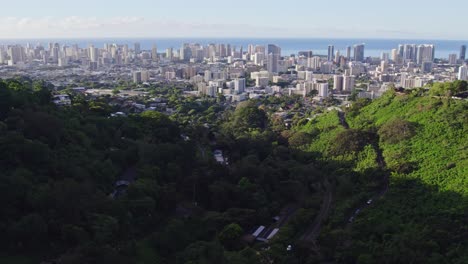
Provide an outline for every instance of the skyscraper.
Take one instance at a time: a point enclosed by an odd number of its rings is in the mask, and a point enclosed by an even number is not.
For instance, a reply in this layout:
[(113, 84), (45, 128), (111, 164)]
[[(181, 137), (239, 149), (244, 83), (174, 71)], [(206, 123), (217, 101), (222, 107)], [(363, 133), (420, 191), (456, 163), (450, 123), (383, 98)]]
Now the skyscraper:
[(140, 43), (136, 42), (138, 43), (134, 43), (134, 50), (135, 54), (139, 54), (141, 51), (141, 47)]
[(192, 52), (189, 44), (185, 43), (181, 46), (179, 58), (182, 61), (189, 61), (192, 56)]
[(434, 45), (433, 45), (423, 44), (425, 45), (421, 45), (417, 46), (417, 57), (416, 62), (419, 66), (420, 65), (424, 62), (433, 62), (434, 58), (435, 48), (434, 50)]
[(272, 44), (268, 44), (267, 50), (268, 54), (267, 69), (270, 73), (271, 72), (277, 73), (278, 71), (278, 62), (281, 55), (281, 48), (278, 46)]
[(346, 59), (349, 60), (351, 59), (351, 46), (347, 46), (346, 49)]
[(171, 61), (173, 60), (173, 48), (167, 48), (166, 51), (166, 58)]
[(401, 59), (402, 57), (403, 59), (404, 53), (404, 45), (400, 44), (398, 47), (398, 53)]
[(235, 79), (234, 81), (234, 85), (235, 89), (234, 87), (235, 92), (239, 94), (239, 93), (243, 93), (245, 90), (246, 84), (246, 80), (243, 78), (238, 78), (240, 79)]
[(464, 65), (459, 68), (458, 79), (459, 80), (466, 80), (464, 81), (468, 80), (468, 67), (466, 64)]
[(459, 59), (463, 61), (466, 59), (466, 45), (462, 45), (460, 49), (460, 52)]
[(336, 50), (334, 58), (334, 62), (337, 64), (339, 64), (340, 60), (340, 53), (341, 52), (337, 51)]
[(355, 77), (353, 76), (344, 76), (343, 79), (343, 91), (347, 91), (350, 92), (354, 90), (355, 82)]
[(338, 91), (342, 91), (343, 89), (343, 81), (344, 79), (342, 75), (334, 75), (334, 90)]
[(152, 59), (153, 61), (157, 61), (158, 59), (157, 46), (155, 43), (152, 47)]
[(91, 62), (97, 62), (98, 60), (99, 55), (98, 54), (98, 48), (95, 48), (92, 44), (89, 48), (89, 57)]
[(334, 55), (334, 47), (333, 45), (329, 45), (328, 48), (328, 59), (326, 60), (330, 61), (333, 61)]
[(279, 46), (272, 44), (268, 44), (268, 47), (267, 54), (271, 54), (270, 53), (278, 55), (280, 58), (281, 54), (281, 48)]
[(457, 64), (457, 54), (449, 54), (448, 61), (448, 62), (450, 65), (454, 65)]
[(365, 48), (364, 44), (360, 44), (358, 45), (354, 45), (354, 61), (361, 62), (365, 61), (364, 60), (364, 48)]
[(269, 55), (268, 53), (267, 65), (267, 69), (269, 72), (276, 73), (278, 72), (278, 64), (279, 56), (276, 54), (270, 53)]
[(143, 82), (142, 81), (142, 72), (140, 71), (136, 71), (134, 72), (133, 73), (133, 82), (138, 84), (139, 83)]

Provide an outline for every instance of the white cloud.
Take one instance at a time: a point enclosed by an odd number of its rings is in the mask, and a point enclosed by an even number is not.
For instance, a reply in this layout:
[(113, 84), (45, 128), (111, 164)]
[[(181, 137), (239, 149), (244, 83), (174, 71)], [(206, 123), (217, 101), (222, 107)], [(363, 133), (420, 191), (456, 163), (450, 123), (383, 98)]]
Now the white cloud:
[(444, 36), (434, 36), (429, 32), (407, 32), (393, 29), (372, 28), (372, 25), (357, 28), (352, 25), (344, 25), (339, 28), (330, 28), (324, 25), (304, 24), (287, 24), (283, 26), (250, 24), (248, 20), (243, 23), (218, 23), (218, 21), (211, 21), (208, 16), (199, 21), (160, 20), (134, 16), (124, 16), (105, 18), (78, 16), (63, 17), (0, 17), (0, 38), (90, 38), (117, 37), (121, 38), (130, 37), (146, 37), (150, 38), (165, 37), (292, 37), (314, 37), (331, 38), (340, 37), (344, 38), (351, 37), (367, 37), (371, 36), (377, 38), (381, 37), (442, 38), (451, 38), (450, 33)]

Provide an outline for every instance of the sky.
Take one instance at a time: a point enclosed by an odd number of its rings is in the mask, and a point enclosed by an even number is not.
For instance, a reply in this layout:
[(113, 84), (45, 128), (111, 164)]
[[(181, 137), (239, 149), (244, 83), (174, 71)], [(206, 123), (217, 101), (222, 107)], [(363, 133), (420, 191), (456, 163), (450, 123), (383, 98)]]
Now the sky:
[(374, 0), (340, 0), (330, 1), (296, 0), (283, 1), (277, 0), (236, 0), (232, 1), (218, 0), (180, 0), (176, 1), (146, 0), (123, 1), (119, 0), (42, 0), (0, 0), (1, 13), (0, 20), (0, 39), (43, 38), (167, 38), (173, 37), (202, 38), (216, 37), (221, 38), (233, 37), (246, 38), (379, 38), (468, 40), (468, 20), (464, 14), (468, 8), (468, 1), (454, 0), (437, 1), (433, 0), (394, 0), (390, 1)]

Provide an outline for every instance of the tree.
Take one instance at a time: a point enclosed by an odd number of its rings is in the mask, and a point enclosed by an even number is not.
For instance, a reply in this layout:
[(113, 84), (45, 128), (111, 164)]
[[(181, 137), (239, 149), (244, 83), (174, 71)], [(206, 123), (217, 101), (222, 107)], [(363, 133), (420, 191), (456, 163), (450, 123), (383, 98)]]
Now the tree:
[(375, 143), (375, 134), (357, 129), (348, 129), (338, 133), (334, 138), (333, 142), (331, 142), (330, 148), (330, 152), (334, 155), (342, 155), (352, 153), (357, 153), (363, 150), (366, 145), (370, 143)]
[(289, 145), (293, 148), (299, 148), (311, 143), (311, 135), (307, 134), (309, 133), (301, 132), (295, 132), (288, 140)]
[(383, 124), (379, 130), (378, 133), (382, 141), (391, 144), (395, 144), (407, 139), (411, 138), (415, 133), (415, 125), (408, 121), (398, 117), (394, 119)]
[(218, 238), (223, 245), (229, 250), (232, 250), (237, 248), (241, 245), (239, 240), (243, 234), (243, 230), (238, 224), (232, 223), (226, 226), (225, 226), (218, 236)]

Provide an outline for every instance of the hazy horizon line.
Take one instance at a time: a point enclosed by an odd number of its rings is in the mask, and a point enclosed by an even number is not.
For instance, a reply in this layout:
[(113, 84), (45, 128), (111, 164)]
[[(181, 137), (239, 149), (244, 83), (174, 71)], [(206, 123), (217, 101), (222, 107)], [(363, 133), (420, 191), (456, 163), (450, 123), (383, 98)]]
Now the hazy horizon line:
[(98, 40), (121, 39), (140, 39), (138, 40), (147, 39), (188, 39), (186, 40), (195, 39), (221, 39), (219, 40), (228, 39), (236, 39), (249, 40), (253, 39), (260, 40), (264, 39), (267, 40), (273, 39), (306, 40), (326, 40), (330, 39), (357, 40), (363, 40), (361, 39), (370, 40), (414, 40), (421, 41), (425, 40), (446, 41), (468, 41), (468, 39), (461, 39), (427, 38), (409, 38), (393, 37), (395, 38), (385, 37), (332, 37), (328, 38), (324, 37), (265, 37), (204, 37), (170, 37), (166, 36), (164, 37), (42, 37), (20, 38), (0, 38), (0, 40), (46, 40), (50, 39), (71, 40), (85, 40), (94, 39)]

